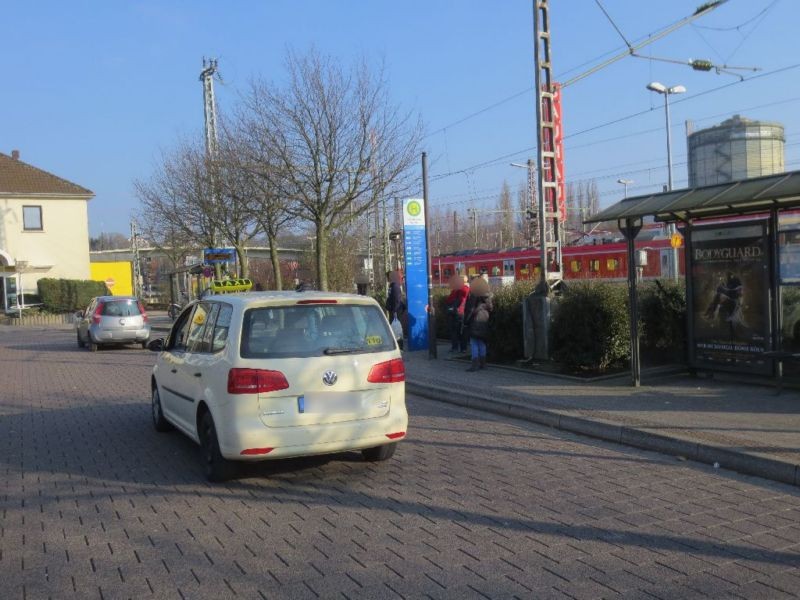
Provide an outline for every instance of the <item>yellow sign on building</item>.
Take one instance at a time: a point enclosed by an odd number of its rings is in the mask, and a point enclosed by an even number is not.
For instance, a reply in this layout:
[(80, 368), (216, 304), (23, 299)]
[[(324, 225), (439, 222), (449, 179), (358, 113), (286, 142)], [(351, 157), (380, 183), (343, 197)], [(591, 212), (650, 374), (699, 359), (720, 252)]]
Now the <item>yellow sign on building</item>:
[(117, 296), (129, 296), (133, 295), (132, 276), (132, 265), (130, 261), (117, 261), (113, 262), (90, 262), (90, 279), (104, 282), (109, 289), (111, 294)]

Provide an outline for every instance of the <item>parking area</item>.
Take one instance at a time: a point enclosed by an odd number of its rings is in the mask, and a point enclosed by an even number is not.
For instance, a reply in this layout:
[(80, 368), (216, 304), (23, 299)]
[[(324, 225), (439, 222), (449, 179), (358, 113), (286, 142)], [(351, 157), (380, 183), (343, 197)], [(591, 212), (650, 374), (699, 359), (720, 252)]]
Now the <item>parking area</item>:
[(409, 435), (388, 463), (365, 463), (358, 453), (247, 466), (236, 480), (217, 486), (205, 481), (197, 448), (180, 433), (157, 434), (150, 425), (148, 373), (156, 355), (139, 348), (79, 350), (72, 330), (0, 329), (0, 573), (4, 598), (463, 598), (785, 598), (800, 594), (800, 494), (796, 488), (418, 398), (409, 397)]

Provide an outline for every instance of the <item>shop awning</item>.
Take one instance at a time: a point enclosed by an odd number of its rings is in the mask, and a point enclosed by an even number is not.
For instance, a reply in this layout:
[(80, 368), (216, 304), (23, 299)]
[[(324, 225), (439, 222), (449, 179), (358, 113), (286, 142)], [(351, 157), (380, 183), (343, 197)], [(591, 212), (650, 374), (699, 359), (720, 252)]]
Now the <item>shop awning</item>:
[(695, 188), (689, 188), (660, 193), (627, 198), (599, 212), (583, 222), (588, 223), (652, 216), (658, 221), (677, 221), (716, 216), (745, 214), (763, 212), (775, 207), (780, 208), (789, 208), (800, 207), (800, 171), (792, 171), (784, 173)]

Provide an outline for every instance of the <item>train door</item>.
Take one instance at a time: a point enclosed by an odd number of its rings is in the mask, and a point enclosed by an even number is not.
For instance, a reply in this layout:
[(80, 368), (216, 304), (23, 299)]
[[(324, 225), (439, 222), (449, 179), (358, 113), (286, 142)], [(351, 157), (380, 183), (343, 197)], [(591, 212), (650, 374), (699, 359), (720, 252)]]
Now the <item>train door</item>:
[(502, 275), (504, 284), (515, 282), (516, 276), (515, 259), (503, 259), (503, 268)]

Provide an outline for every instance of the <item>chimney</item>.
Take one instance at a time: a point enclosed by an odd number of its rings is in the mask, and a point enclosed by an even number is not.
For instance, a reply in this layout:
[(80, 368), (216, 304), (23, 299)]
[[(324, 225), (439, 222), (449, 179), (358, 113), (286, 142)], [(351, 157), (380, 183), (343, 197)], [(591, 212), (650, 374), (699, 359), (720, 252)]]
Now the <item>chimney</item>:
[(17, 160), (19, 160), (19, 156), (20, 156), (19, 150), (15, 149), (13, 149), (11, 153), (11, 155), (12, 159)]

